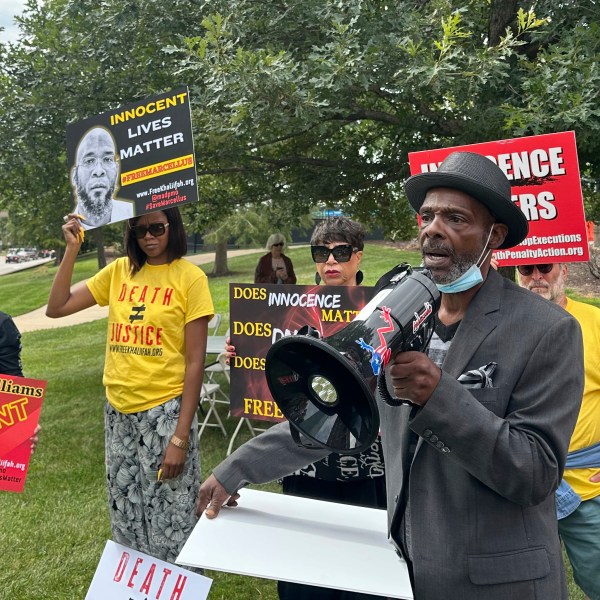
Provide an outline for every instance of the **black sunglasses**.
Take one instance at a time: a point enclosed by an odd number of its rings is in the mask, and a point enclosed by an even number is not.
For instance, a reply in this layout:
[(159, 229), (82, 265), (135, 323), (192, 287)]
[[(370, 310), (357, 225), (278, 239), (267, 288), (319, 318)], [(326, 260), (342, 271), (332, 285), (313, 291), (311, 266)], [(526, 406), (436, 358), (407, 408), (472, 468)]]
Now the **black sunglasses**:
[(276, 243), (271, 246), (284, 246), (284, 242), (278, 242), (280, 243)]
[(521, 275), (526, 276), (531, 276), (535, 268), (542, 274), (548, 274), (553, 268), (554, 264), (540, 264), (536, 265), (521, 265), (517, 266), (517, 269)]
[(138, 239), (144, 238), (148, 231), (153, 237), (159, 237), (165, 234), (166, 229), (169, 225), (169, 223), (156, 222), (151, 224), (147, 226), (142, 225), (130, 226), (130, 229), (133, 235)]
[(311, 250), (312, 258), (315, 263), (326, 263), (331, 253), (333, 256), (335, 261), (342, 263), (349, 261), (353, 253), (357, 250), (351, 244), (347, 244), (343, 245), (339, 245), (333, 248), (328, 248), (325, 246), (311, 246)]

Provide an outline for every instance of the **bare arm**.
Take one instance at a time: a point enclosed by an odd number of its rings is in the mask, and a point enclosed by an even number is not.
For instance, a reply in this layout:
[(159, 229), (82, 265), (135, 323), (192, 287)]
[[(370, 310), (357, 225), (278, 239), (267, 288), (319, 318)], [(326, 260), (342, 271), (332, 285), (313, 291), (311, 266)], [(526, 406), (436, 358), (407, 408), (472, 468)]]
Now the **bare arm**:
[(71, 287), (72, 276), (75, 262), (81, 243), (79, 233), (82, 229), (79, 220), (73, 215), (69, 215), (69, 219), (62, 228), (67, 246), (64, 255), (57, 272), (50, 293), (46, 313), (47, 317), (56, 318), (66, 316), (80, 311), (96, 304), (93, 296), (84, 281)]
[[(189, 322), (185, 327), (185, 350), (186, 366), (180, 413), (174, 435), (187, 442), (189, 438), (191, 425), (197, 410), (204, 372), (204, 367), (208, 321), (209, 317), (202, 317)], [(182, 472), (185, 463), (186, 451), (172, 444), (168, 444), (161, 467), (165, 479), (176, 477)]]

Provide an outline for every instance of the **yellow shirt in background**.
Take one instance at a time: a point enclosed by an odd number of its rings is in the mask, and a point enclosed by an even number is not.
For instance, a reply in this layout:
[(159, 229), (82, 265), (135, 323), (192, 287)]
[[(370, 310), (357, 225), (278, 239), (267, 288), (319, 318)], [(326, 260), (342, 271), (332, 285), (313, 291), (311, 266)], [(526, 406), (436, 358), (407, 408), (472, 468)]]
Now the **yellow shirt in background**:
[[(600, 442), (600, 308), (567, 298), (566, 310), (577, 319), (582, 329), (584, 350), (585, 385), (582, 403), (579, 415), (569, 447), (570, 452)], [(600, 495), (600, 483), (591, 483), (588, 478), (599, 470), (597, 469), (565, 469), (564, 478), (584, 501)], [(560, 377), (559, 373), (555, 374)]]
[(108, 330), (103, 382), (106, 388), (107, 399), (119, 412), (126, 413), (145, 411), (182, 394), (185, 370), (185, 324), (201, 317), (212, 318), (214, 310), (206, 275), (201, 269), (183, 258), (168, 264), (155, 266), (146, 264), (131, 278), (128, 258), (119, 258), (88, 280), (87, 285), (98, 304), (102, 306), (109, 305)]

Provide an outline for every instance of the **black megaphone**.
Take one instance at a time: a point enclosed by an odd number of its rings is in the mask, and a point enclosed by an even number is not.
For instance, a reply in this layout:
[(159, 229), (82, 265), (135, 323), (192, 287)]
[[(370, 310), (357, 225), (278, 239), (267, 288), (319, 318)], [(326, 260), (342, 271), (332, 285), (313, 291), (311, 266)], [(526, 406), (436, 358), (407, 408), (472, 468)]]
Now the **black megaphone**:
[(401, 264), (380, 279), (375, 296), (346, 327), (330, 337), (321, 339), (315, 329), (305, 326), (295, 335), (282, 338), (272, 345), (266, 356), (265, 370), (266, 378), (272, 396), (291, 425), (292, 435), (297, 443), (305, 447), (322, 448), (341, 454), (357, 454), (370, 447), (377, 437), (379, 429), (379, 415), (374, 396), (377, 387), (387, 403), (394, 405), (407, 404), (404, 400), (392, 398), (388, 392), (384, 374), (385, 367), (394, 353), (411, 350), (424, 351), (433, 332), (435, 314), (439, 306), (440, 292), (424, 270), (416, 271), (408, 264)]

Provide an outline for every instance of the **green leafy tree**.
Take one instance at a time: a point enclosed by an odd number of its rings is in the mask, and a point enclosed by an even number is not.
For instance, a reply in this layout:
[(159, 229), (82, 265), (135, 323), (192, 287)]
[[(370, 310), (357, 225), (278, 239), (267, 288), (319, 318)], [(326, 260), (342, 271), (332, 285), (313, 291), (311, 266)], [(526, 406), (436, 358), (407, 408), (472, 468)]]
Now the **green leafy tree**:
[[(156, 93), (181, 85), (174, 59), (162, 48), (195, 31), (189, 9), (194, 3), (180, 1), (172, 2), (168, 6), (148, 0), (135, 0), (95, 2), (88, 0), (49, 0), (43, 3), (29, 0), (20, 21), (21, 39), (15, 44), (0, 46), (0, 90), (3, 100), (0, 110), (0, 133), (3, 143), (0, 160), (0, 206), (8, 208), (13, 227), (38, 240), (55, 237), (72, 202), (66, 162), (65, 133), (67, 124)], [(100, 267), (105, 263), (104, 242), (105, 228), (99, 228), (86, 238), (98, 246)]]
[(193, 86), (195, 122), (206, 135), (200, 172), (216, 184), (235, 189), (240, 203), (272, 199), (274, 204), (299, 213), (308, 204), (335, 203), (368, 225), (381, 225), (390, 237), (406, 237), (414, 232), (414, 220), (403, 197), (402, 182), (408, 175), (407, 152), (575, 128), (581, 155), (592, 172), (598, 172), (598, 59), (597, 2), (535, 2), (535, 14), (525, 2), (492, 0), (386, 2), (360, 0), (257, 3), (249, 0), (207, 0), (203, 5), (202, 33), (188, 39), (181, 70)]
[(67, 123), (185, 83), (190, 85), (201, 201), (184, 209), (187, 224), (201, 231), (215, 227), (240, 207), (268, 204), (291, 221), (300, 219), (313, 205), (336, 205), (368, 227), (381, 226), (390, 238), (412, 238), (416, 221), (403, 196), (402, 183), (408, 175), (407, 153), (411, 151), (564, 130), (576, 130), (580, 162), (591, 180), (600, 180), (599, 149), (598, 5), (596, 0), (538, 0), (533, 6), (520, 0), (402, 0), (392, 3), (379, 0), (318, 0), (259, 2), (252, 0), (173, 0), (168, 6), (149, 0), (47, 0), (43, 3), (29, 0), (21, 24), (22, 38), (18, 44), (0, 47), (0, 134), (4, 143), (0, 155), (0, 205), (9, 208), (12, 227), (43, 239), (57, 235), (69, 194), (63, 134)]

